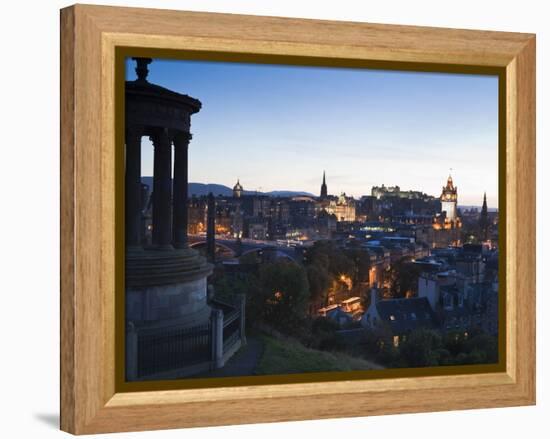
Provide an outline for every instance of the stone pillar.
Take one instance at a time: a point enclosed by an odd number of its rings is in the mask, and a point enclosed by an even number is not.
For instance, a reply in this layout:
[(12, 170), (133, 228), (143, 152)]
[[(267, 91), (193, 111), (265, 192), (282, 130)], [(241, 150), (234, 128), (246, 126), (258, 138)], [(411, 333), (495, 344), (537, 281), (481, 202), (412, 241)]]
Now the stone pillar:
[(188, 201), (188, 146), (192, 137), (190, 133), (182, 132), (178, 132), (174, 137), (174, 168), (173, 191), (173, 244), (175, 248), (187, 248), (187, 243), (188, 211), (187, 207)]
[(207, 243), (206, 254), (208, 262), (215, 263), (215, 214), (216, 208), (215, 197), (211, 191), (208, 196), (207, 213)]
[(141, 203), (141, 143), (142, 129), (137, 127), (127, 127), (125, 135), (125, 238), (126, 240), (125, 244), (127, 249), (137, 248), (141, 247), (141, 212), (142, 208)]
[(154, 147), (154, 172), (153, 195), (153, 245), (160, 249), (172, 249), (172, 232), (171, 228), (172, 224), (171, 203), (172, 194), (171, 171), (171, 146), (168, 134), (165, 129), (160, 129), (151, 137)]
[(223, 326), (224, 314), (221, 309), (213, 309), (211, 315), (211, 327), (212, 349), (212, 358), (213, 368), (216, 369), (220, 368), (224, 366), (223, 355)]

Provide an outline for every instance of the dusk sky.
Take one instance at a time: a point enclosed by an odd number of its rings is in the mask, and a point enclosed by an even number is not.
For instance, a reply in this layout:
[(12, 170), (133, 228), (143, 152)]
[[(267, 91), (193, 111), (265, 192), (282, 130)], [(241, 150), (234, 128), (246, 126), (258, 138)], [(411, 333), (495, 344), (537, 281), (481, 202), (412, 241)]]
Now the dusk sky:
[[(200, 99), (203, 109), (192, 117), (191, 131), (194, 135), (189, 148), (189, 182), (224, 184), (232, 188), (238, 177), (245, 190), (286, 190), (307, 191), (319, 196), (322, 173), (326, 170), (328, 190), (333, 196), (344, 192), (355, 197), (370, 195), (372, 185), (399, 185), (402, 190), (419, 190), (438, 197), (452, 167), (453, 180), (458, 187), (459, 205), (480, 205), (486, 190), (489, 207), (498, 207), (498, 76), (404, 72), (376, 70), (286, 66), (209, 62), (155, 60), (149, 67), (148, 81)], [(150, 142), (144, 138), (142, 152), (142, 175), (153, 175), (153, 150)], [(134, 61), (127, 62), (127, 79), (135, 80)]]

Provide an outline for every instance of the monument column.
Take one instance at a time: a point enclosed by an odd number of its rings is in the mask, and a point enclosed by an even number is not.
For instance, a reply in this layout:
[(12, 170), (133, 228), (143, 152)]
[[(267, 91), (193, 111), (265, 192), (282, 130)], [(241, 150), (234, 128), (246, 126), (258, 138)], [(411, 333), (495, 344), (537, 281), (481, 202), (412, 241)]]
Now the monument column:
[(169, 137), (166, 129), (158, 129), (151, 137), (154, 147), (154, 169), (153, 192), (153, 244), (160, 249), (172, 249), (171, 212), (171, 199), (172, 195), (171, 172), (171, 146)]
[(192, 136), (189, 132), (178, 131), (174, 137), (174, 168), (173, 191), (173, 244), (175, 248), (187, 248), (188, 207), (188, 146)]
[(141, 180), (141, 138), (143, 131), (140, 127), (127, 127), (125, 134), (125, 230), (126, 248), (129, 249), (141, 247)]
[(206, 255), (208, 261), (214, 263), (215, 261), (215, 214), (216, 206), (215, 197), (211, 191), (208, 196), (207, 207), (207, 242)]

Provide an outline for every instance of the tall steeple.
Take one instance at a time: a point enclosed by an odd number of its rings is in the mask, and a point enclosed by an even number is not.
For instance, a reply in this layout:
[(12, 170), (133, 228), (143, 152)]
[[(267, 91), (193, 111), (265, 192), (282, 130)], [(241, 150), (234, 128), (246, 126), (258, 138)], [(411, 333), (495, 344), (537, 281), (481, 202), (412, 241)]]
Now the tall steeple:
[(487, 203), (486, 196), (486, 191), (484, 194), (482, 207), (479, 220), (480, 234), (480, 239), (484, 240), (488, 240), (488, 235), (489, 223)]
[(326, 199), (328, 196), (326, 181), (326, 178), (325, 171), (323, 171), (323, 179), (321, 187), (320, 196), (321, 199)]

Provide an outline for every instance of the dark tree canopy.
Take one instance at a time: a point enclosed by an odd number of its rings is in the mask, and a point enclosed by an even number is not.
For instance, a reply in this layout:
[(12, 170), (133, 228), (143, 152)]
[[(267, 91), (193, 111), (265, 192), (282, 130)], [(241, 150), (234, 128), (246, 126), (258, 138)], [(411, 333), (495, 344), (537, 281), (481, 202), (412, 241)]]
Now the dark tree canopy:
[(310, 264), (306, 268), (310, 291), (310, 301), (323, 301), (326, 299), (327, 291), (330, 285), (330, 278), (329, 274), (326, 269), (322, 266), (318, 264)]
[(409, 367), (432, 366), (436, 366), (440, 364), (440, 360), (443, 353), (442, 337), (435, 331), (423, 329), (419, 329), (411, 333), (405, 342), (401, 344), (400, 351), (403, 359)]
[(301, 320), (305, 317), (309, 298), (309, 284), (305, 269), (296, 263), (280, 260), (276, 261), (276, 262), (262, 266), (260, 271), (261, 299), (264, 305), (264, 317), (267, 322), (281, 329), (291, 330)]
[(390, 269), (387, 274), (391, 287), (392, 297), (399, 298), (405, 297), (408, 292), (415, 294), (417, 293), (417, 288), (418, 278), (421, 273), (422, 269), (411, 261), (411, 258), (402, 258), (402, 259), (392, 264)]

